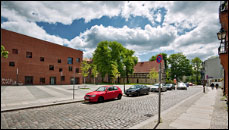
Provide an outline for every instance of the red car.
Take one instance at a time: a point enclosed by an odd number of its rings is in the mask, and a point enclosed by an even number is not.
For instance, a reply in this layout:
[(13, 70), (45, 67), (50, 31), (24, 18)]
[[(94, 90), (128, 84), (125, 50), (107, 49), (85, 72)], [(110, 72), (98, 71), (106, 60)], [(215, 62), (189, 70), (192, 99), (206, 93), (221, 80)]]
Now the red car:
[(120, 100), (121, 99), (123, 94), (121, 89), (119, 87), (115, 86), (102, 86), (100, 87), (96, 90), (92, 92), (86, 94), (84, 98), (86, 100), (84, 101), (95, 102), (103, 102), (105, 100), (114, 99), (116, 98)]

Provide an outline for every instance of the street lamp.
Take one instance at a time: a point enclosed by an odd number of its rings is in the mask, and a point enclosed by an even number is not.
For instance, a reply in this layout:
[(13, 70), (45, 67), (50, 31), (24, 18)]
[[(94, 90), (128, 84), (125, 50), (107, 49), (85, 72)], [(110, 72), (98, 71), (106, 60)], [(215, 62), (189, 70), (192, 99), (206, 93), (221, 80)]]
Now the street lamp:
[(226, 36), (226, 32), (222, 27), (219, 32), (217, 34), (218, 39), (222, 41)]
[(124, 64), (124, 69), (125, 73), (124, 78), (124, 94), (125, 92), (125, 82), (126, 70), (126, 66)]

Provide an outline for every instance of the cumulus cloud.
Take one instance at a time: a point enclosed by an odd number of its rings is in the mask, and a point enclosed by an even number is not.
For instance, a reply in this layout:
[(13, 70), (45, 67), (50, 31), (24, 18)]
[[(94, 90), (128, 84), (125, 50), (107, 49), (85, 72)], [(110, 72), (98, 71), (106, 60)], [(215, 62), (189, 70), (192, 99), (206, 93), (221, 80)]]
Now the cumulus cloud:
[[(62, 45), (66, 44), (70, 47), (83, 50), (85, 57), (91, 57), (93, 52), (100, 41), (108, 40), (109, 41), (117, 41), (121, 43), (126, 47), (135, 51), (135, 55), (141, 58), (141, 55), (145, 54), (149, 54), (149, 52), (159, 52), (157, 51), (166, 52), (172, 50), (176, 52), (183, 52), (187, 57), (191, 58), (197, 56), (203, 59), (213, 55), (217, 55), (218, 42), (215, 34), (219, 31), (220, 26), (218, 18), (218, 8), (219, 4), (215, 1), (196, 2), (194, 1), (190, 2), (182, 1), (169, 2), (165, 1), (123, 1), (98, 1), (94, 2), (90, 1), (75, 1), (77, 2), (70, 1), (64, 2), (60, 1), (56, 2), (47, 1), (49, 2), (33, 1), (29, 2), (11, 1), (6, 1), (1, 4), (2, 17), (8, 18), (8, 21), (1, 24), (1, 27), (10, 30), (27, 35)], [(115, 28), (111, 26), (105, 27), (102, 25), (95, 25), (85, 31), (80, 33), (80, 35), (70, 40), (53, 35), (48, 34), (43, 28), (38, 26), (35, 22), (47, 22), (53, 24), (57, 23), (57, 22), (70, 25), (74, 20), (82, 18), (87, 22), (93, 19), (98, 19), (103, 16), (110, 16), (108, 17), (119, 16), (123, 17), (127, 20), (132, 16), (139, 16), (147, 18), (155, 25), (155, 22), (161, 22), (163, 16), (164, 20), (162, 26), (153, 27), (150, 25), (146, 25), (144, 29), (138, 28), (129, 28), (125, 26), (121, 28)], [(165, 17), (159, 9), (163, 8), (166, 10)]]

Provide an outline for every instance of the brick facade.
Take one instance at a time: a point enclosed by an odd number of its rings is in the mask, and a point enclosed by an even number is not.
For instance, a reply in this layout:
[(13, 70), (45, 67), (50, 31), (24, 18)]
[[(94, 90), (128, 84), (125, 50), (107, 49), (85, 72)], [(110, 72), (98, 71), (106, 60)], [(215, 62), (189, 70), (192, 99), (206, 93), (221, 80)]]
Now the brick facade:
[[(80, 64), (82, 60), (83, 56), (83, 52), (81, 51), (59, 45), (49, 42), (27, 36), (3, 29), (1, 29), (1, 43), (9, 53), (8, 58), (1, 58), (1, 85), (10, 85), (18, 83), (39, 85), (42, 84), (48, 85), (49, 84), (69, 84), (74, 83), (74, 76), (77, 83), (82, 84), (82, 77), (80, 73), (81, 72), (80, 68)], [(68, 58), (72, 58), (72, 64), (68, 64)], [(72, 67), (72, 71), (69, 71), (69, 67)], [(61, 82), (61, 76), (63, 77)], [(32, 57), (30, 56), (32, 53)]]
[(228, 98), (228, 1), (223, 1), (220, 3), (219, 12), (219, 19), (221, 26), (226, 32), (226, 39), (224, 44), (226, 45), (224, 45), (226, 52), (227, 53), (220, 53), (219, 55), (221, 62), (222, 65), (225, 71), (224, 74), (225, 78), (224, 76), (224, 93)]

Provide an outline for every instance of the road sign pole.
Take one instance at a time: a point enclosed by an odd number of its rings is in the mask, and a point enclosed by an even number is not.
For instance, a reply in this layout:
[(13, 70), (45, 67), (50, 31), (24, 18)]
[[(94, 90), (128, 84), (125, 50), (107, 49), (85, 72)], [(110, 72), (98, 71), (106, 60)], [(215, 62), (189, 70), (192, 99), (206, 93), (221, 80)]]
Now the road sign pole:
[(160, 119), (161, 107), (161, 61), (159, 67), (160, 68), (159, 71), (159, 99), (158, 106), (159, 104), (158, 111), (158, 125), (160, 123)]

